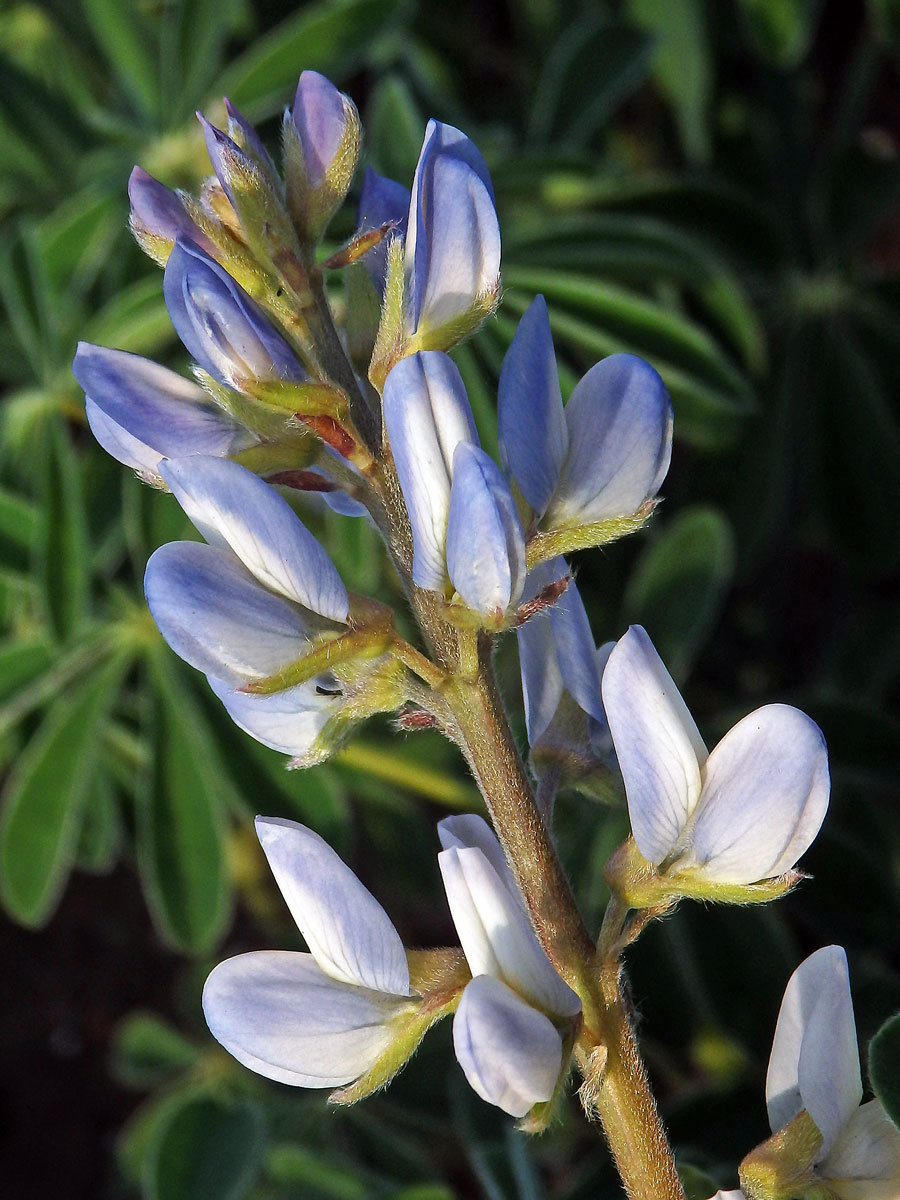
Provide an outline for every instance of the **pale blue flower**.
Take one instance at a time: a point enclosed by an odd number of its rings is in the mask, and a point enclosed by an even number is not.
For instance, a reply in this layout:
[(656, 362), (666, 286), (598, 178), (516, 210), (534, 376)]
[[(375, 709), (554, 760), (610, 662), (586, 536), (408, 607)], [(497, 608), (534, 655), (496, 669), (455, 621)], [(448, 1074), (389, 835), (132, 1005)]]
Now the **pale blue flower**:
[(227, 457), (251, 445), (255, 438), (216, 405), (200, 386), (165, 368), (138, 355), (81, 342), (76, 354), (72, 370), (86, 393), (86, 414), (93, 434), (108, 453), (149, 480), (158, 481), (161, 458), (197, 455)]
[(581, 1010), (580, 999), (557, 974), (535, 936), (519, 892), (495, 836), (480, 818), (468, 816), (445, 819), (438, 825), (442, 846), (439, 862), (453, 921), (473, 977), (463, 992), (453, 1023), (454, 1050), (468, 1081), (480, 1097), (516, 1117), (524, 1117), (536, 1104), (550, 1100), (567, 1065), (563, 1059), (564, 1032)]
[(282, 380), (296, 382), (305, 379), (305, 372), (285, 339), (278, 333), (255, 303), (222, 266), (191, 242), (178, 239), (169, 258), (164, 275), (164, 296), (171, 320), (184, 345), (197, 363), (215, 379), (238, 390), (245, 390), (253, 380)]
[(812, 1165), (816, 1176), (839, 1200), (891, 1200), (900, 1194), (900, 1134), (877, 1099), (860, 1106), (863, 1093), (846, 952), (839, 946), (828, 946), (812, 954), (796, 969), (786, 988), (775, 1031), (766, 1084), (768, 1115), (773, 1132), (778, 1132), (805, 1109), (824, 1138)]
[(208, 544), (177, 542), (160, 547), (150, 558), (144, 580), (149, 608), (163, 636), (177, 654), (204, 673), (236, 689), (252, 678), (271, 675), (311, 650), (316, 640), (343, 627), (348, 618), (348, 594), (327, 554), (282, 497), (250, 471), (228, 460), (200, 457), (161, 462), (160, 473)]
[(499, 394), (499, 426), (503, 460), (543, 529), (596, 523), (639, 513), (655, 496), (665, 476), (671, 456), (672, 414), (670, 398), (658, 373), (647, 363), (631, 354), (614, 354), (594, 365), (580, 381), (563, 409), (547, 312), (543, 297), (538, 296), (524, 315), (502, 366)]
[(384, 421), (413, 532), (413, 580), (418, 586), (443, 592), (450, 581), (467, 605), (491, 619), (518, 603), (525, 577), (524, 537), (513, 499), (500, 470), (479, 447), (472, 413), (460, 374), (450, 358), (437, 350), (404, 357), (388, 374), (383, 397)]
[(451, 126), (430, 119), (414, 177), (404, 259), (408, 293), (407, 335), (426, 334), (467, 316), (477, 307), (489, 308), (499, 290), (500, 236), (491, 180), (482, 156), (470, 139)]
[[(613, 643), (607, 643), (597, 651), (588, 618), (575, 582), (571, 579), (564, 593), (551, 607), (528, 620), (517, 631), (527, 731), (530, 746), (534, 749), (548, 729), (566, 692), (589, 718), (591, 741), (598, 756), (607, 757), (612, 749), (601, 694), (601, 675)], [(538, 565), (529, 572), (524, 597), (526, 602), (537, 596), (544, 588), (569, 575), (569, 567), (561, 556)]]
[(481, 448), (464, 440), (455, 449), (452, 465), (452, 478), (446, 540), (447, 569), (451, 581), (467, 606), (481, 613), (499, 618), (521, 598), (526, 573), (525, 544), (520, 519), (506, 480), (499, 468)]
[(612, 651), (602, 676), (602, 697), (624, 783), (634, 839), (642, 856), (654, 865), (666, 864), (666, 872), (696, 871), (710, 882), (745, 885), (789, 873), (814, 839), (824, 819), (829, 797), (827, 750), (820, 730), (808, 716), (787, 704), (770, 704), (754, 711), (737, 723), (709, 753), (672, 679), (641, 626), (632, 626)]
[(392, 1023), (411, 1013), (419, 1001), (411, 990), (406, 954), (401, 939), (384, 910), (337, 854), (313, 831), (292, 821), (257, 817), (256, 831), (280, 890), (310, 951), (261, 951), (238, 955), (218, 965), (207, 979), (203, 994), (204, 1014), (213, 1036), (241, 1063), (259, 1074), (283, 1083), (312, 1088), (341, 1086), (363, 1076), (389, 1048), (397, 1035)]

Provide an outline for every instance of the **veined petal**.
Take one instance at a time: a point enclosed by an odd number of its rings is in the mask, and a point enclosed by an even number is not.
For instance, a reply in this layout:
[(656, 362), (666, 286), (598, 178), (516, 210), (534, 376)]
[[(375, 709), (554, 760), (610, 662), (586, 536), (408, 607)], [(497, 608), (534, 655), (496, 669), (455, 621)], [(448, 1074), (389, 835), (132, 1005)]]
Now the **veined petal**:
[(523, 1117), (535, 1104), (551, 1099), (562, 1065), (562, 1041), (559, 1033), (547, 1017), (523, 1001), (500, 980), (483, 975), (472, 980), (465, 989), (453, 1021), (453, 1039), (456, 1056), (471, 1087), (483, 1099), (515, 1117)]
[(579, 998), (557, 974), (539, 943), (521, 904), (511, 892), (479, 848), (444, 849), (438, 857), (447, 897), (460, 942), (473, 975), (490, 975), (505, 982), (523, 996), (547, 1012), (566, 1017), (574, 1016), (581, 1008)]
[(233, 722), (253, 738), (276, 751), (296, 757), (305, 755), (341, 704), (341, 697), (319, 694), (315, 680), (268, 695), (249, 694), (235, 689), (228, 682), (209, 676), (210, 688), (223, 704)]
[(872, 1100), (855, 1110), (839, 1134), (827, 1158), (820, 1167), (820, 1172), (842, 1200), (896, 1200), (900, 1193), (900, 1132), (887, 1116), (879, 1100)]
[(235, 956), (218, 965), (208, 977), (203, 994), (203, 1012), (213, 1036), (244, 1066), (275, 1081), (305, 1087), (334, 1087), (351, 1082), (364, 1074), (389, 1047), (393, 1036), (388, 1023), (409, 1003), (393, 996), (336, 981), (321, 971), (310, 955), (296, 952), (261, 951)]
[(523, 496), (538, 517), (542, 515), (554, 492), (568, 448), (568, 434), (559, 382), (558, 372), (546, 304), (543, 295), (538, 295), (523, 315), (502, 365), (498, 396), (498, 418), (501, 459), (504, 467), (516, 481)]
[(495, 290), (499, 284), (500, 241), (499, 227), (489, 176), (484, 161), (474, 144), (457, 129), (438, 122), (429, 121), (413, 184), (405, 258), (410, 296), (409, 333), (425, 328), (436, 328), (470, 311), (478, 297)]
[(543, 523), (549, 527), (596, 522), (634, 513), (656, 493), (667, 471), (671, 455), (672, 405), (665, 387), (657, 372), (644, 361), (630, 354), (615, 354), (594, 365), (577, 385), (564, 409), (570, 444), (554, 498), (550, 504)]
[(452, 466), (452, 480), (447, 531), (447, 566), (451, 581), (468, 606), (486, 615), (505, 611), (516, 604), (521, 596), (526, 572), (524, 536), (516, 507), (505, 478), (499, 468), (481, 448), (467, 442), (460, 442), (455, 449)]
[(287, 502), (275, 490), (247, 468), (227, 460), (201, 456), (168, 460), (160, 465), (160, 473), (195, 526), (211, 545), (229, 548), (262, 584), (324, 617), (343, 623), (348, 619), (349, 600), (343, 583), (327, 552), (309, 532)]
[(632, 626), (612, 651), (602, 677), (602, 698), (624, 782), (635, 842), (643, 857), (657, 865), (672, 851), (699, 798), (701, 789), (701, 768), (708, 754), (695, 724), (675, 684), (642, 626)]
[(722, 882), (749, 883), (779, 875), (793, 867), (817, 835), (827, 810), (829, 791), (827, 752), (821, 731), (807, 715), (788, 705), (771, 704), (754, 711), (733, 727), (711, 752), (703, 772), (703, 790), (691, 836), (690, 857), (702, 865), (707, 876)]
[(459, 371), (448, 355), (434, 351), (418, 353), (404, 358), (391, 369), (386, 380), (383, 399), (384, 421), (412, 528), (414, 546), (413, 579), (419, 587), (442, 590), (446, 583), (445, 551), (450, 500), (452, 462), (457, 445), (464, 441), (477, 444), (477, 435), (471, 410)]
[(157, 476), (160, 458), (175, 454), (185, 456), (199, 454), (226, 456), (246, 447), (254, 440), (248, 432), (212, 403), (203, 389), (174, 372), (137, 355), (80, 342), (73, 363), (73, 372), (87, 395), (87, 418), (100, 444), (119, 461), (147, 475)]
[(563, 695), (564, 686), (558, 660), (556, 643), (549, 613), (539, 613), (516, 630), (519, 654), (523, 696), (529, 746), (534, 746), (552, 721)]
[[(605, 722), (605, 713), (602, 702), (601, 685), (602, 670), (599, 665), (593, 636), (585, 608), (575, 583), (571, 581), (562, 596), (550, 610), (550, 618), (559, 666), (564, 685), (582, 709), (597, 721)], [(565, 576), (570, 571), (564, 559), (558, 558), (551, 561), (548, 583)]]
[(161, 633), (175, 653), (201, 671), (239, 687), (249, 679), (270, 675), (302, 655), (309, 647), (310, 624), (299, 608), (262, 587), (230, 552), (195, 542), (175, 542), (162, 546), (149, 558), (144, 583), (148, 606)]
[(805, 1108), (825, 1139), (821, 1157), (826, 1157), (835, 1139), (858, 1106), (862, 1097), (858, 1050), (846, 954), (840, 946), (826, 946), (802, 962), (788, 982), (777, 1021), (766, 1081), (766, 1098), (770, 1124), (775, 1133), (793, 1119)]
[(328, 844), (310, 829), (289, 820), (257, 817), (256, 831), (278, 886), (319, 967), (333, 979), (397, 996), (410, 996), (409, 972), (402, 940), (382, 907)]
[(304, 70), (299, 79), (291, 112), (292, 119), (302, 146), (304, 163), (311, 187), (317, 187), (322, 181), (340, 147), (346, 128), (347, 118), (345, 105), (351, 102), (326, 77), (313, 70)]
[(199, 365), (220, 381), (230, 386), (247, 378), (301, 380), (306, 376), (294, 353), (249, 296), (215, 260), (190, 242), (179, 239), (169, 258), (164, 275), (164, 297), (173, 325), (186, 348)]
[(459, 814), (445, 818), (439, 822), (437, 827), (440, 842), (443, 849), (475, 847), (480, 850), (498, 876), (519, 903), (524, 903), (516, 882), (497, 836), (483, 818), (475, 814)]
[[(368, 167), (364, 175), (358, 210), (358, 227), (361, 231), (378, 229), (388, 222), (395, 222), (395, 228), (390, 236), (405, 238), (407, 229), (411, 194), (409, 189), (394, 180), (380, 175)], [(364, 255), (362, 260), (379, 292), (383, 293), (386, 274), (388, 237)]]

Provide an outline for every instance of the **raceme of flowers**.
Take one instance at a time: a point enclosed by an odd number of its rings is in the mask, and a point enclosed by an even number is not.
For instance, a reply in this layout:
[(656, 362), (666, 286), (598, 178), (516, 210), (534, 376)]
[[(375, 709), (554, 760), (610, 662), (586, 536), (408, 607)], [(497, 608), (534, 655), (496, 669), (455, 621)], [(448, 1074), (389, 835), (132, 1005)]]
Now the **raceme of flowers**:
[[(147, 563), (145, 588), (149, 609), (169, 647), (205, 676), (237, 726), (305, 767), (328, 757), (355, 724), (375, 712), (416, 710), (462, 744), (447, 688), (471, 678), (491, 637), (517, 630), (530, 758), (545, 816), (558, 786), (571, 783), (613, 802), (625, 795), (634, 836), (607, 874), (625, 908), (664, 907), (683, 895), (723, 901), (771, 898), (797, 882), (796, 864), (819, 830), (828, 802), (828, 767), (822, 736), (809, 717), (784, 704), (767, 705), (741, 720), (710, 753), (646, 633), (638, 627), (598, 649), (564, 555), (639, 529), (654, 509), (672, 454), (672, 407), (663, 380), (649, 364), (629, 354), (614, 354), (590, 368), (563, 404), (545, 300), (538, 295), (523, 317), (503, 363), (499, 388), (499, 465), (481, 447), (463, 380), (448, 351), (492, 312), (499, 298), (500, 239), (492, 183), (482, 155), (462, 132), (430, 120), (411, 187), (366, 171), (354, 237), (320, 261), (321, 236), (350, 189), (360, 150), (359, 118), (351, 101), (320, 75), (306, 71), (284, 120), (283, 176), (250, 124), (227, 102), (225, 129), (201, 119), (214, 172), (196, 196), (173, 192), (136, 166), (129, 184), (132, 229), (144, 249), (164, 267), (163, 292), (172, 323), (194, 363), (195, 382), (131, 353), (82, 343), (74, 361), (92, 431), (104, 448), (154, 486), (171, 491), (204, 540), (164, 544)], [(380, 905), (316, 833), (287, 820), (258, 819), (259, 841), (309, 951), (263, 951), (231, 958), (212, 971), (203, 1008), (213, 1034), (245, 1066), (284, 1083), (340, 1089), (337, 1099), (354, 1099), (390, 1081), (435, 1019), (452, 1012), (455, 1054), (472, 1088), (485, 1100), (538, 1128), (564, 1084), (581, 1031), (582, 999), (556, 971), (556, 947), (536, 937), (522, 875), (483, 820), (469, 815), (440, 823), (440, 868), (460, 947), (408, 952)], [(287, 498), (316, 492), (339, 511), (368, 515), (388, 543), (409, 597), (471, 653), (430, 658), (398, 636), (391, 611), (374, 599), (349, 595), (335, 567)], [(336, 330), (324, 280), (347, 271), (346, 325)], [(824, 1134), (828, 1170), (842, 1158), (840, 1132), (832, 1121)], [(800, 1101), (820, 1120), (800, 1072)], [(855, 1120), (842, 1106), (841, 1129)]]

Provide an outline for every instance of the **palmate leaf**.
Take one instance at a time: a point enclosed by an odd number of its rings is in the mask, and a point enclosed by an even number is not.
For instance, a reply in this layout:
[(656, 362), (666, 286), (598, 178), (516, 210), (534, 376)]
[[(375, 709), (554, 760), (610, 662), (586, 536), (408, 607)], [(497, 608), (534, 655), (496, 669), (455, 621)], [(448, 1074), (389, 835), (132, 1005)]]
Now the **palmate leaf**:
[(55, 699), (23, 752), (7, 784), (0, 824), (0, 896), (9, 913), (25, 924), (37, 926), (48, 920), (61, 894), (77, 851), (78, 835), (97, 760), (103, 723), (115, 700), (127, 665), (127, 657), (116, 653)]

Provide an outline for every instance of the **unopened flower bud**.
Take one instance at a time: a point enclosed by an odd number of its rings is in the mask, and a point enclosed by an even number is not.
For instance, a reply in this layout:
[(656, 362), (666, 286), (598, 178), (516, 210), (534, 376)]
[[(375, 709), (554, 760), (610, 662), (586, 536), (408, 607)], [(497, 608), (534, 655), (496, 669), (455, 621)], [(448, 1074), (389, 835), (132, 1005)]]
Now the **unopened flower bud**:
[(317, 242), (348, 190), (355, 170), (361, 141), (361, 129), (358, 113), (352, 101), (323, 76), (308, 69), (301, 74), (292, 108), (285, 118), (284, 133), (287, 194), (290, 211), (302, 240), (309, 243)]

